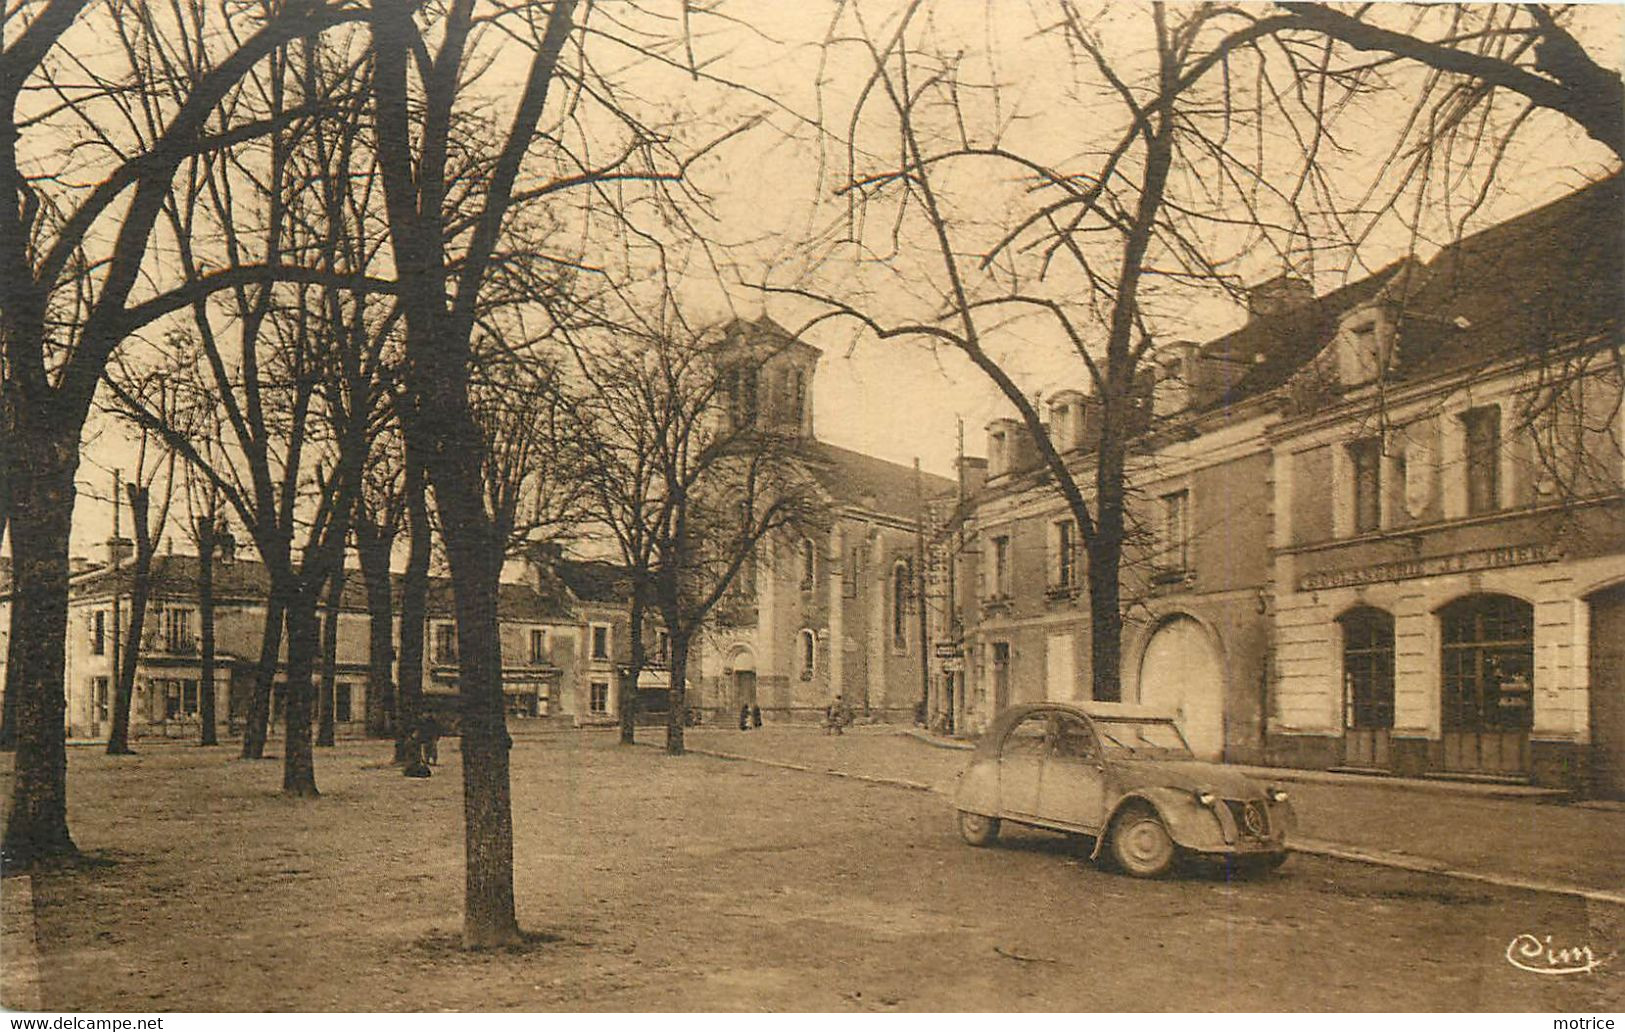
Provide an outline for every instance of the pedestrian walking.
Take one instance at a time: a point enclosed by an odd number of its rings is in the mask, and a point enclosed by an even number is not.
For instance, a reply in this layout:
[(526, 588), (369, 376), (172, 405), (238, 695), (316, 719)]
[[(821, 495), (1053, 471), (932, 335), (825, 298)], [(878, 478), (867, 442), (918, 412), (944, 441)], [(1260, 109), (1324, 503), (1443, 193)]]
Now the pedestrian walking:
[(749, 721), (750, 717), (750, 706), (742, 704), (740, 710), (738, 724), (739, 730), (748, 732), (750, 725)]
[(751, 709), (751, 721), (753, 728), (760, 729), (763, 725), (762, 712), (758, 704), (752, 704)]
[(441, 732), (439, 725), (432, 712), (425, 714), (420, 722), (419, 731), (420, 742), (422, 747), (422, 757), (425, 763), (432, 765), (438, 765), (438, 743)]
[(837, 695), (827, 708), (826, 713), (825, 728), (826, 734), (842, 735), (847, 718), (847, 713), (841, 695)]

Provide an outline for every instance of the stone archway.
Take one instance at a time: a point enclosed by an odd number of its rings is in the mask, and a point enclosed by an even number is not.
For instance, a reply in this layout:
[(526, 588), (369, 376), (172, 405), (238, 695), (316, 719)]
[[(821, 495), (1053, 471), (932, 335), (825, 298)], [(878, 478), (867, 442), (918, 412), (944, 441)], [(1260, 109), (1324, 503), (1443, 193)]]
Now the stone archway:
[(736, 711), (742, 706), (758, 705), (756, 677), (756, 665), (754, 653), (748, 646), (738, 646), (730, 656), (726, 667), (728, 679), (727, 697), (730, 701), (731, 710)]
[(1137, 684), (1138, 703), (1174, 714), (1196, 757), (1206, 760), (1222, 760), (1224, 749), (1224, 718), (1225, 676), (1220, 652), (1210, 631), (1192, 616), (1178, 613), (1162, 620), (1152, 631), (1141, 654)]

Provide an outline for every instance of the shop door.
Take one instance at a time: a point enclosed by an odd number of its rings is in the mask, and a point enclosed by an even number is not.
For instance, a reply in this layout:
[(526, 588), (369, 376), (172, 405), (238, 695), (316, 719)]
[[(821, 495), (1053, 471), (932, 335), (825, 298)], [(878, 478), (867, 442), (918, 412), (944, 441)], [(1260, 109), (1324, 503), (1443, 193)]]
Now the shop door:
[(1225, 680), (1222, 667), (1205, 630), (1190, 617), (1174, 617), (1160, 626), (1154, 633), (1142, 659), (1139, 682), (1139, 703), (1173, 714), (1197, 759), (1217, 761), (1222, 759), (1224, 742), (1223, 700)]
[(1476, 595), (1457, 600), (1440, 611), (1442, 638), (1442, 722), (1443, 767), (1446, 772), (1494, 775), (1525, 775), (1530, 771), (1529, 736), (1533, 714), (1533, 607), (1519, 599), (1496, 595)]
[(1625, 585), (1593, 596), (1590, 601), (1590, 686), (1591, 783), (1594, 794), (1606, 798), (1625, 799)]
[(1386, 770), (1390, 765), (1390, 738), (1393, 725), (1394, 701), (1394, 623), (1391, 615), (1379, 609), (1359, 608), (1340, 618), (1343, 633), (1344, 729), (1344, 762), (1346, 766), (1365, 769)]

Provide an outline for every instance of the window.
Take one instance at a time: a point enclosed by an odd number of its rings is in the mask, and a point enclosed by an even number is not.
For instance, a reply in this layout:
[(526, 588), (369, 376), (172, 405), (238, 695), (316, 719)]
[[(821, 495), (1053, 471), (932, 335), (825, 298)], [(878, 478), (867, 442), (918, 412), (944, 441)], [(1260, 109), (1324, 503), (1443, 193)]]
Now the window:
[(1533, 694), (1533, 606), (1518, 599), (1499, 595), (1476, 595), (1459, 599), (1440, 610), (1442, 644), (1442, 679), (1443, 727), (1446, 732), (1524, 732), (1532, 726)]
[(547, 662), (547, 651), (546, 630), (542, 628), (532, 628), (529, 633), (529, 662), (533, 665), (541, 665)]
[(1002, 756), (1008, 758), (1022, 758), (1039, 759), (1048, 751), (1052, 738), (1050, 730), (1050, 714), (1041, 712), (1030, 715), (1011, 729), (1003, 745)]
[(336, 722), (349, 722), (353, 720), (352, 707), (352, 685), (347, 682), (337, 682), (334, 689), (334, 718)]
[(1093, 733), (1085, 723), (1075, 717), (1059, 714), (1053, 751), (1056, 757), (1079, 763), (1088, 763), (1097, 762), (1100, 757)]
[(1053, 586), (1062, 589), (1069, 589), (1075, 586), (1077, 582), (1076, 560), (1077, 556), (1076, 529), (1074, 521), (1068, 519), (1053, 524), (1053, 540), (1055, 544), (1055, 577)]
[(790, 419), (799, 426), (804, 422), (806, 390), (804, 375), (800, 369), (793, 369), (789, 375), (790, 415)]
[(199, 683), (194, 679), (167, 679), (153, 681), (155, 690), (161, 690), (163, 702), (163, 720), (174, 720), (196, 715), (198, 699), (197, 687)]
[(591, 628), (591, 658), (595, 660), (608, 660), (610, 656), (610, 626), (601, 624), (594, 624)]
[(169, 607), (163, 611), (163, 639), (168, 651), (172, 653), (191, 652), (192, 643), (191, 620), (192, 610), (184, 607)]
[(589, 687), (590, 696), (589, 701), (589, 711), (594, 714), (604, 714), (608, 713), (609, 685), (606, 681), (592, 681)]
[(1500, 410), (1495, 405), (1468, 411), (1462, 417), (1466, 435), (1467, 506), (1469, 515), (1492, 512), (1500, 508), (1499, 480), (1501, 447)]
[(454, 623), (442, 623), (435, 626), (434, 643), (434, 662), (444, 664), (453, 664), (458, 662), (458, 654), (457, 631)]
[(894, 647), (902, 650), (907, 647), (908, 640), (907, 602), (909, 595), (909, 569), (906, 562), (900, 561), (894, 565), (892, 583), (892, 636)]
[(1160, 565), (1163, 570), (1184, 573), (1189, 569), (1190, 528), (1189, 523), (1189, 491), (1182, 490), (1164, 495), (1161, 499), (1162, 511), (1160, 553)]
[(805, 591), (810, 591), (814, 589), (815, 575), (815, 557), (816, 551), (814, 543), (811, 539), (803, 539), (800, 544), (800, 590)]
[(1394, 620), (1389, 613), (1374, 608), (1359, 608), (1340, 618), (1344, 641), (1345, 727), (1353, 730), (1392, 729), (1394, 720)]
[(993, 537), (993, 593), (995, 597), (1008, 598), (1011, 594), (1011, 539), (1007, 534)]
[(816, 636), (814, 631), (810, 629), (804, 629), (799, 632), (799, 643), (798, 654), (799, 658), (800, 680), (809, 681), (813, 679), (815, 673), (816, 651)]
[(1354, 491), (1354, 531), (1361, 534), (1378, 530), (1381, 522), (1381, 491), (1382, 487), (1381, 464), (1381, 441), (1375, 438), (1357, 442), (1348, 448), (1353, 469)]
[(106, 612), (102, 610), (96, 610), (92, 616), (91, 653), (95, 655), (104, 655), (106, 648)]
[(732, 425), (736, 428), (741, 428), (755, 423), (757, 416), (758, 370), (753, 367), (742, 367), (735, 370), (729, 381), (729, 408)]
[(656, 663), (669, 663), (670, 638), (668, 630), (658, 628), (655, 632), (655, 646), (653, 658)]

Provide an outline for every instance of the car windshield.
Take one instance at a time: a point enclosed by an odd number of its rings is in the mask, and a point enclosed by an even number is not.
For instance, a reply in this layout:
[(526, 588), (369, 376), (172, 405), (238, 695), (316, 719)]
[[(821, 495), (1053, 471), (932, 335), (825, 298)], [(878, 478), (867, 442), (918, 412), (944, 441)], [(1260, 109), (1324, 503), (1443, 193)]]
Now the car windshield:
[(1191, 752), (1175, 725), (1170, 721), (1116, 721), (1096, 719), (1094, 724), (1107, 750), (1120, 751), (1136, 757), (1175, 758), (1192, 758)]

